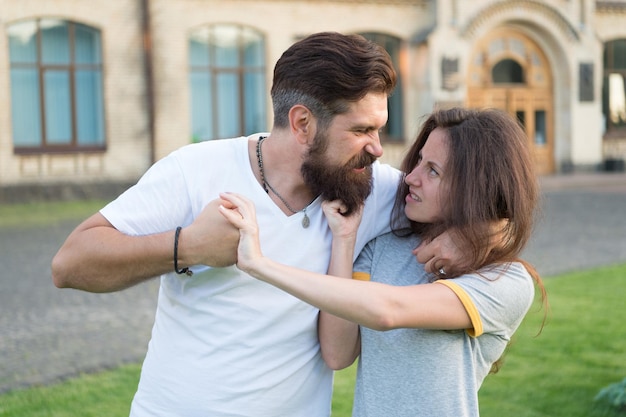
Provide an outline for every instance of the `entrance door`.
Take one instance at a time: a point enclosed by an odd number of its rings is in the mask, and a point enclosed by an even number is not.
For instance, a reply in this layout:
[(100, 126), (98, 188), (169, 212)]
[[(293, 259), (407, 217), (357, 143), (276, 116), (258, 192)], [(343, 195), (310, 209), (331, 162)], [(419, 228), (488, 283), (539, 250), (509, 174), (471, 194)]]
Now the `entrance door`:
[(545, 56), (536, 44), (527, 36), (516, 30), (502, 28), (492, 32), (476, 44), (469, 72), (467, 106), (475, 108), (496, 108), (504, 110), (518, 119), (525, 130), (532, 150), (537, 171), (540, 175), (554, 172), (553, 104), (552, 95), (552, 85), (550, 73)]

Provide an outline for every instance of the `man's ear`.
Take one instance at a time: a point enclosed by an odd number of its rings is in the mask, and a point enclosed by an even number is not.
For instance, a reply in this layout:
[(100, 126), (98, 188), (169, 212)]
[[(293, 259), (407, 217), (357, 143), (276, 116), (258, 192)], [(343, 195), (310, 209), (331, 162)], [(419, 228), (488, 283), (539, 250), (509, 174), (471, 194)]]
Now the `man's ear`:
[(294, 105), (289, 112), (289, 120), (291, 132), (301, 144), (310, 144), (315, 136), (316, 132), (316, 120), (310, 110), (306, 106), (300, 105)]

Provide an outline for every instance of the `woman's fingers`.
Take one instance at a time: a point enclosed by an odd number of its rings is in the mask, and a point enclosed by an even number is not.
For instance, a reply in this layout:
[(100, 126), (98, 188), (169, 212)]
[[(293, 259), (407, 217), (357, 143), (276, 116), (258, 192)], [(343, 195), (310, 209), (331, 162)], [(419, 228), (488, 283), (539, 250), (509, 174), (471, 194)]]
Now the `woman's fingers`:
[(256, 222), (254, 207), (253, 203), (248, 199), (236, 193), (220, 193), (220, 197), (224, 202), (219, 206), (220, 211), (232, 224), (241, 229), (246, 226), (247, 222)]
[(324, 212), (327, 216), (335, 213), (342, 214), (346, 212), (347, 208), (344, 203), (340, 200), (335, 200), (331, 201), (323, 201), (322, 204), (322, 208)]

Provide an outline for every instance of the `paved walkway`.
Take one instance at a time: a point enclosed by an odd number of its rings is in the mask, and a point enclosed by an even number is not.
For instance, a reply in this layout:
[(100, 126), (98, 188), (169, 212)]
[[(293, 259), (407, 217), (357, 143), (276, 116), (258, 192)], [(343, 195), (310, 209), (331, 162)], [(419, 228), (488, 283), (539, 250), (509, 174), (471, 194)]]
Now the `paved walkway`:
[(536, 266), (541, 275), (551, 275), (576, 270), (617, 263), (626, 262), (626, 174), (590, 173), (545, 177), (541, 178), (541, 186), (544, 193), (542, 208), (536, 225), (534, 234), (524, 254), (525, 258)]
[(540, 183), (543, 190), (547, 192), (568, 190), (591, 191), (626, 192), (626, 173), (617, 173), (592, 172), (588, 173), (579, 173), (544, 176), (540, 178)]
[(60, 290), (53, 286), (50, 276), (50, 262), (58, 248), (79, 221), (56, 225), (25, 229), (0, 227), (0, 392), (29, 385), (53, 383), (70, 376), (112, 367), (125, 363), (138, 361), (146, 352), (156, 304), (157, 282), (153, 281), (121, 292), (110, 294), (94, 294), (68, 289)]
[[(115, 294), (93, 294), (72, 290), (58, 290), (52, 284), (50, 278), (50, 261), (59, 246), (79, 220), (42, 228), (0, 228), (0, 392), (35, 384), (47, 384), (82, 373), (113, 367), (123, 363), (141, 361), (146, 351), (156, 303), (157, 285), (154, 281)], [(545, 276), (573, 270), (626, 262), (626, 174), (576, 174), (541, 178), (541, 185), (544, 192), (543, 211), (525, 256)]]

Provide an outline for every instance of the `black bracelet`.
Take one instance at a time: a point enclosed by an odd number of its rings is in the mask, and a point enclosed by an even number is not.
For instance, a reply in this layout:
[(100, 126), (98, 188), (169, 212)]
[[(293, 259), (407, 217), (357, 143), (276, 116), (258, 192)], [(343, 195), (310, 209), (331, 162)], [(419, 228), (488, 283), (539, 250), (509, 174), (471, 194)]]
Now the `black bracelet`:
[(178, 267), (178, 246), (179, 236), (182, 228), (183, 227), (179, 226), (176, 229), (175, 233), (174, 248), (174, 268), (176, 273), (179, 274), (186, 274), (187, 276), (191, 276), (193, 275), (193, 271), (192, 271), (187, 267), (183, 268), (179, 270)]

